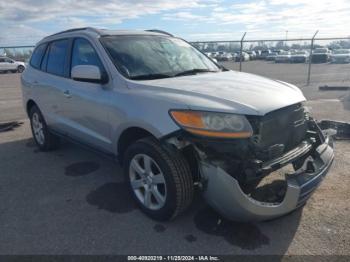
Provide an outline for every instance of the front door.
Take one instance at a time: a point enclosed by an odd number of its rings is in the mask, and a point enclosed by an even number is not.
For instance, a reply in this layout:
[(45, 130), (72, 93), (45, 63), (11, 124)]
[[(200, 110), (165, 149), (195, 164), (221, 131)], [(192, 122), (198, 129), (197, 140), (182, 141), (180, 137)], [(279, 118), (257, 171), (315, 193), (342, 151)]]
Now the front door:
[[(69, 136), (70, 136), (88, 144), (106, 151), (112, 151), (112, 144), (110, 134), (111, 129), (108, 119), (108, 108), (111, 90), (104, 88), (103, 84), (78, 81), (70, 79), (65, 89), (66, 98), (69, 102), (65, 109), (65, 117), (69, 122)], [(98, 67), (102, 73), (106, 73), (104, 67), (95, 50), (89, 42), (89, 41), (83, 38), (77, 38), (73, 40), (71, 59), (71, 70), (74, 66), (81, 65), (93, 65)]]

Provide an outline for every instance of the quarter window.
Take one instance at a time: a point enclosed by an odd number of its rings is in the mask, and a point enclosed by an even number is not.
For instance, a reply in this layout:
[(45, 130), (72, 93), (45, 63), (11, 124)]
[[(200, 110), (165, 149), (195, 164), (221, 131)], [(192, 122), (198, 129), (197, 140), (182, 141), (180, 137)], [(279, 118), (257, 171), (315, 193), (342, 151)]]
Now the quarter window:
[(51, 43), (48, 56), (47, 65), (47, 72), (50, 73), (60, 76), (64, 76), (65, 69), (65, 65), (68, 48), (68, 40), (59, 40)]
[(32, 66), (35, 68), (39, 68), (40, 66), (41, 61), (46, 48), (46, 44), (41, 44), (35, 49), (31, 57), (30, 64)]

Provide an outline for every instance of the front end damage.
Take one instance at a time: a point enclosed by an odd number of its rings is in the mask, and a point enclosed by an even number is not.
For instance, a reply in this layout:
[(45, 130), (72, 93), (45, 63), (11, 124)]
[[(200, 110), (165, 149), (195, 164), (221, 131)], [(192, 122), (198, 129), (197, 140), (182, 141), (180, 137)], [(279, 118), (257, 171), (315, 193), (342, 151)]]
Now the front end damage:
[[(286, 214), (303, 205), (319, 185), (331, 166), (334, 156), (332, 138), (325, 135), (314, 120), (306, 114), (301, 104), (296, 104), (270, 113), (261, 117), (249, 117), (248, 119), (254, 130), (254, 136), (248, 139), (214, 140), (192, 136), (185, 131), (167, 138), (167, 142), (175, 145), (193, 158), (192, 163), (192, 171), (196, 174), (194, 178), (203, 190), (203, 194), (207, 202), (215, 209), (225, 217), (234, 220), (250, 221), (267, 220)], [(260, 181), (281, 170), (287, 166), (292, 166), (291, 171), (279, 175), (284, 177), (284, 185), (281, 190), (274, 193), (279, 196), (268, 200), (256, 197), (255, 191), (259, 189)], [(267, 185), (264, 190), (270, 190)]]

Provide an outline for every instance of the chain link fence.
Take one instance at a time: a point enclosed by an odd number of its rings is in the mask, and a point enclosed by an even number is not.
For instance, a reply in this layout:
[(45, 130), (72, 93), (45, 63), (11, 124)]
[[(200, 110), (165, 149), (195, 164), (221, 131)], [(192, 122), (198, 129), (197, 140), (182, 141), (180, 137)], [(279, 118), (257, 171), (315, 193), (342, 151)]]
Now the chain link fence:
[(245, 40), (245, 34), (241, 40), (223, 41), (210, 41), (192, 42), (193, 45), (209, 56), (216, 59), (218, 63), (230, 69), (261, 75), (299, 85), (332, 86), (341, 87), (346, 86), (350, 86), (350, 37), (328, 38), (316, 38), (317, 32), (312, 38), (288, 39), (287, 38), (274, 40), (269, 39), (259, 40)]
[(15, 60), (24, 62), (28, 62), (29, 59), (33, 51), (34, 47), (35, 46), (5, 46), (1, 47), (0, 45), (0, 56), (5, 56), (11, 58)]
[[(279, 39), (245, 40), (245, 33), (240, 40), (222, 41), (210, 41), (192, 42), (192, 44), (227, 68), (231, 69), (260, 75), (288, 82), (299, 85), (331, 86), (350, 86), (350, 37), (326, 38), (317, 38), (317, 31), (314, 36), (309, 38), (291, 39)], [(19, 61), (29, 62), (28, 61), (35, 46), (0, 46), (0, 56), (6, 56)]]

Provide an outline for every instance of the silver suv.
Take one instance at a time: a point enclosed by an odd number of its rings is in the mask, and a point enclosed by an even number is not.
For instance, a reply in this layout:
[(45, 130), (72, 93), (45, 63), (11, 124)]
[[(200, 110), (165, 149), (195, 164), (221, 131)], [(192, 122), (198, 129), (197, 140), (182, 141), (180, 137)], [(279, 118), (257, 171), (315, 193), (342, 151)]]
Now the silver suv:
[[(303, 205), (320, 183), (330, 167), (334, 157), (331, 140), (323, 134), (319, 127), (303, 106), (304, 96), (296, 86), (254, 75), (227, 70), (221, 67), (185, 41), (160, 31), (113, 31), (82, 28), (65, 31), (45, 38), (37, 44), (28, 67), (22, 75), (23, 97), (24, 106), (30, 119), (33, 136), (39, 148), (44, 151), (56, 148), (60, 138), (67, 138), (118, 158), (123, 165), (127, 184), (140, 208), (150, 217), (160, 220), (172, 219), (191, 205), (195, 188), (199, 189), (208, 203), (225, 217), (236, 220), (263, 220), (281, 216)], [(284, 180), (279, 189), (275, 191), (274, 183), (263, 185), (264, 178), (288, 165), (294, 169), (279, 177)], [(274, 196), (265, 197), (264, 191)]]
[(6, 57), (1, 57), (0, 55), (0, 72), (16, 72), (21, 73), (25, 70), (25, 66), (26, 67), (24, 62), (16, 61), (10, 58)]

